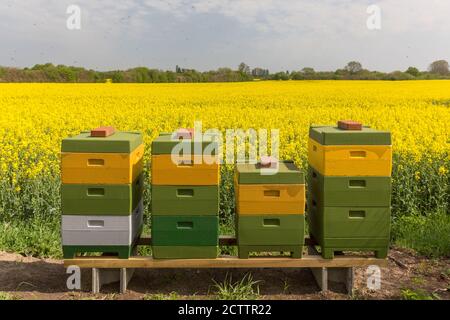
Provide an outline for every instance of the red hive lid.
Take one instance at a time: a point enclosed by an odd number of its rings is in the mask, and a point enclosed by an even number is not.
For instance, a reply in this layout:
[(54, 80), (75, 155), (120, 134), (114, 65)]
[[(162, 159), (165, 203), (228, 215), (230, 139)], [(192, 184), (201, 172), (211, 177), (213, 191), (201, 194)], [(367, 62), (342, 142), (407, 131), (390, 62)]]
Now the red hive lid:
[(338, 128), (345, 130), (362, 130), (362, 124), (358, 122), (351, 120), (342, 120), (338, 121)]
[(115, 128), (111, 126), (102, 126), (91, 130), (91, 137), (106, 137), (110, 136), (115, 133)]

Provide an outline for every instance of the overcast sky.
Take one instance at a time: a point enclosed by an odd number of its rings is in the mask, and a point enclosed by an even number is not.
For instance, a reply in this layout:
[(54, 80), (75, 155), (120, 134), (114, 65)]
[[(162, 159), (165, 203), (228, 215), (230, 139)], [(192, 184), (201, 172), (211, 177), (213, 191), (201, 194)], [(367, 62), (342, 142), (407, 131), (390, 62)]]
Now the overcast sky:
[[(208, 70), (224, 66), (236, 68), (242, 60), (252, 67), (259, 66), (275, 71), (284, 70), (298, 70), (304, 67), (313, 67), (317, 70), (334, 70), (344, 66), (349, 60), (359, 60), (367, 69), (384, 71), (403, 70), (412, 65), (425, 70), (429, 63), (438, 59), (450, 60), (450, 0), (210, 0), (19, 0), (0, 0), (0, 65), (23, 67), (45, 62), (80, 66), (101, 70), (121, 69), (140, 66), (173, 70), (178, 63), (181, 67)], [(68, 5), (77, 4), (81, 9), (81, 30), (70, 30), (65, 26), (69, 16), (66, 12)], [(381, 10), (381, 30), (368, 30), (366, 23), (368, 18), (367, 7), (373, 4), (378, 5)]]

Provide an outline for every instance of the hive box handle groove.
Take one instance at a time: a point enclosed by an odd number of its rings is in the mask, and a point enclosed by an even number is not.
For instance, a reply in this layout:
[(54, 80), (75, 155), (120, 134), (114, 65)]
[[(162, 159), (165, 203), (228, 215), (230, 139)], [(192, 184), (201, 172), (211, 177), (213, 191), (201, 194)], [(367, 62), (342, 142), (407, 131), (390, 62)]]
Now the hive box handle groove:
[(104, 166), (105, 162), (105, 160), (103, 159), (88, 159), (88, 166)]
[(366, 180), (349, 180), (349, 187), (354, 188), (365, 188), (366, 186)]
[(353, 158), (365, 158), (366, 156), (366, 151), (362, 151), (363, 150), (359, 151), (350, 151), (350, 157)]
[(104, 226), (104, 220), (88, 220), (88, 224), (87, 222), (88, 227), (93, 228), (103, 228)]
[(194, 195), (194, 190), (192, 189), (177, 189), (177, 197), (193, 197)]
[(280, 225), (280, 219), (263, 219), (263, 225), (269, 227), (279, 227)]
[(88, 188), (87, 191), (87, 195), (90, 196), (104, 196), (105, 194), (105, 189), (103, 188)]
[(264, 190), (264, 196), (267, 197), (280, 197), (280, 190)]
[(191, 221), (181, 221), (177, 222), (177, 229), (193, 229), (193, 222)]
[(365, 214), (366, 215), (364, 210), (350, 210), (349, 213), (349, 218), (361, 219), (365, 218)]
[(184, 161), (182, 160), (178, 162), (177, 165), (179, 167), (192, 167), (194, 164), (192, 160)]

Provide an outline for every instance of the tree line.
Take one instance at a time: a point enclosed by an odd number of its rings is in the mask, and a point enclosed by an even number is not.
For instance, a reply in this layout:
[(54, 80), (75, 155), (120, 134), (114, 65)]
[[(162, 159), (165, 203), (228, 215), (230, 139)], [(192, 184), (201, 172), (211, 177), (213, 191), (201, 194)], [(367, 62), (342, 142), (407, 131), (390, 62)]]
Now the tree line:
[(220, 68), (216, 70), (201, 72), (194, 69), (187, 69), (176, 66), (175, 71), (154, 69), (143, 67), (132, 68), (127, 70), (99, 71), (79, 67), (60, 65), (53, 65), (52, 63), (38, 64), (30, 68), (22, 68), (0, 67), (0, 82), (69, 82), (92, 83), (110, 82), (119, 83), (160, 83), (177, 82), (181, 83), (210, 82), (234, 82), (258, 80), (401, 80), (450, 79), (449, 63), (444, 60), (433, 61), (425, 72), (415, 67), (410, 67), (404, 71), (397, 71), (386, 73), (364, 69), (361, 63), (356, 61), (349, 62), (344, 68), (333, 71), (316, 71), (310, 67), (305, 67), (297, 71), (285, 71), (270, 73), (268, 69), (258, 67), (252, 68), (243, 62), (234, 70), (230, 68)]

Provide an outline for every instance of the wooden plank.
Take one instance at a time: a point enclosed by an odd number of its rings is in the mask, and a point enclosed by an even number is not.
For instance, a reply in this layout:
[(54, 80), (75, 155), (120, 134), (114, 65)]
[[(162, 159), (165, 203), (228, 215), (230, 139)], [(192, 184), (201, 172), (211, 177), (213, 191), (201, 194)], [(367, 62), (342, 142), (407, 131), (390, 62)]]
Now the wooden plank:
[(384, 266), (387, 265), (387, 260), (361, 256), (339, 256), (332, 259), (324, 259), (320, 256), (305, 256), (301, 259), (297, 259), (288, 257), (258, 257), (246, 259), (240, 259), (236, 257), (220, 257), (216, 259), (155, 259), (145, 256), (134, 256), (127, 259), (121, 259), (114, 257), (80, 257), (73, 259), (68, 259), (64, 260), (65, 267), (72, 265), (76, 265), (82, 268), (195, 268), (193, 269), (202, 268), (296, 268), (307, 267), (311, 268), (332, 267), (352, 267), (374, 265)]
[[(229, 235), (222, 235), (220, 236), (219, 237), (219, 245), (222, 246), (236, 246), (237, 244), (237, 240), (235, 236)], [(137, 240), (137, 245), (152, 245), (152, 241), (151, 236), (144, 236)], [(314, 240), (310, 238), (306, 237), (308, 238), (305, 238), (305, 245), (310, 246), (310, 245), (314, 245), (316, 244)]]

